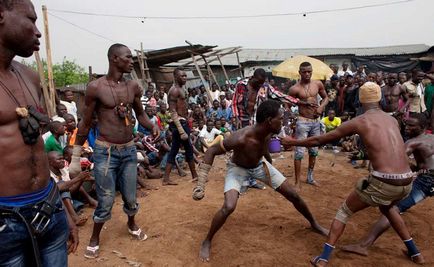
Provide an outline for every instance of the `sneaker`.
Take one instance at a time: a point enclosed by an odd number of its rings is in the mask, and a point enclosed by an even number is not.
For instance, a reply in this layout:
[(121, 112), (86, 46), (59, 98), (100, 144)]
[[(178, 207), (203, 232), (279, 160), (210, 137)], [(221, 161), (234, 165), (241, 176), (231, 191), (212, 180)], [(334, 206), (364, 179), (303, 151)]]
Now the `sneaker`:
[(265, 186), (259, 183), (257, 183), (249, 187), (252, 188), (261, 190), (265, 190), (266, 188)]

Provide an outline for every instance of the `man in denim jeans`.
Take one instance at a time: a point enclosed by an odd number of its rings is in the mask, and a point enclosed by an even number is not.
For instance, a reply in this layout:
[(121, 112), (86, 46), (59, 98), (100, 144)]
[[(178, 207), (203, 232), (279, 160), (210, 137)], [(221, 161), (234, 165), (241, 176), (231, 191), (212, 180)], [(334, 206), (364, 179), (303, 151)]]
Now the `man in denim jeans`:
[[(304, 62), (299, 66), (300, 81), (290, 88), (290, 95), (312, 104), (313, 105), (299, 105), (299, 116), (296, 125), (296, 131), (295, 133), (296, 139), (304, 139), (308, 137), (320, 135), (320, 117), (329, 101), (324, 85), (319, 81), (311, 81), (312, 71), (312, 65), (308, 62)], [(304, 156), (305, 147), (296, 147), (295, 150), (294, 162), (295, 176), (295, 184), (297, 192), (301, 189), (300, 176), (301, 166), (301, 162)], [(309, 155), (309, 163), (307, 177), (307, 183), (313, 185), (318, 185), (313, 176), (313, 171), (318, 151), (318, 147), (311, 147), (308, 149)], [(322, 99), (320, 105), (317, 105), (318, 99), (318, 94)]]
[(136, 150), (133, 139), (133, 129), (134, 125), (132, 111), (136, 114), (137, 120), (141, 125), (153, 131), (154, 136), (159, 136), (159, 128), (152, 124), (143, 109), (141, 101), (142, 90), (137, 82), (123, 79), (123, 74), (132, 72), (133, 66), (133, 61), (130, 49), (121, 44), (113, 44), (108, 51), (109, 69), (107, 75), (89, 83), (86, 90), (85, 103), (85, 109), (82, 120), (79, 125), (71, 162), (69, 169), (71, 174), (81, 172), (80, 161), (81, 147), (86, 140), (91, 127), (93, 114), (97, 113), (99, 135), (95, 141), (94, 154), (94, 171), (98, 204), (93, 216), (94, 224), (92, 235), (84, 256), (88, 258), (96, 258), (99, 254), (99, 236), (104, 223), (110, 219), (117, 186), (121, 194), (124, 203), (123, 208), (128, 217), (128, 231), (130, 235), (139, 240), (145, 240), (147, 237), (135, 223), (135, 215), (139, 209), (136, 200), (137, 164)]
[(192, 175), (192, 180), (197, 179), (197, 172), (196, 172), (192, 145), (190, 141), (190, 132), (191, 130), (187, 122), (188, 114), (188, 108), (187, 99), (188, 95), (185, 86), (187, 79), (186, 73), (182, 69), (176, 68), (173, 73), (174, 77), (174, 84), (169, 90), (168, 95), (169, 109), (172, 121), (169, 123), (169, 127), (172, 133), (172, 142), (170, 151), (168, 157), (162, 184), (163, 186), (170, 185), (177, 185), (177, 183), (169, 178), (173, 165), (175, 165), (175, 158), (179, 151), (181, 144), (184, 147), (186, 160)]
[[(409, 119), (406, 120), (406, 125), (405, 129), (407, 136), (411, 139), (406, 142), (407, 152), (409, 155), (413, 154), (416, 161), (419, 173), (415, 180), (414, 180), (412, 189), (409, 195), (400, 201), (396, 206), (399, 210), (402, 213), (425, 199), (434, 195), (434, 135), (424, 133), (428, 123), (424, 115), (420, 113), (411, 114)], [(382, 216), (371, 229), (369, 233), (365, 236), (356, 244), (347, 245), (342, 247), (342, 250), (360, 255), (367, 256), (368, 254), (368, 249), (386, 230), (390, 228), (390, 224), (386, 217)]]
[[(68, 258), (67, 251), (75, 251), (78, 244), (78, 232), (75, 225), (65, 213), (59, 195), (56, 184), (51, 180), (47, 157), (44, 151), (44, 143), (39, 133), (39, 125), (43, 122), (48, 122), (48, 118), (41, 113), (42, 94), (38, 75), (29, 68), (13, 60), (14, 56), (28, 57), (32, 56), (34, 51), (39, 51), (39, 39), (41, 35), (35, 24), (37, 17), (32, 3), (28, 0), (20, 1), (0, 1), (0, 134), (1, 138), (0, 171), (0, 266), (59, 266), (66, 267)], [(70, 239), (68, 243), (68, 234)]]

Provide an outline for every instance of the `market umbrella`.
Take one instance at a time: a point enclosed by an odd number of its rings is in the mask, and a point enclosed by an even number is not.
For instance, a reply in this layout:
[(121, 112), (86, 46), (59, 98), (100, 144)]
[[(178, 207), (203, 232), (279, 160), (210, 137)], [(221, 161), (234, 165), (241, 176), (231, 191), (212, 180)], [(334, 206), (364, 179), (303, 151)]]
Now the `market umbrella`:
[(299, 71), (299, 67), (301, 63), (306, 62), (311, 63), (313, 71), (312, 76), (312, 80), (327, 80), (333, 75), (333, 71), (323, 62), (317, 59), (311, 57), (300, 55), (298, 55), (286, 60), (274, 68), (272, 71), (273, 76), (281, 77), (291, 79), (296, 79), (296, 80), (300, 78)]

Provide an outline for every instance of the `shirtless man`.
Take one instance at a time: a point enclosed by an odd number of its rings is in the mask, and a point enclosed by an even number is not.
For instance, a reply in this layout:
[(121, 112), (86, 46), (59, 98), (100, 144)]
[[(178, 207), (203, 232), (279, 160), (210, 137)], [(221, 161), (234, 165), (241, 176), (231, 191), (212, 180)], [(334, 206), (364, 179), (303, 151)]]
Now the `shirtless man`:
[(271, 164), (271, 159), (268, 149), (268, 144), (272, 134), (278, 134), (281, 130), (283, 114), (280, 110), (280, 103), (274, 100), (266, 100), (257, 109), (255, 125), (246, 127), (233, 133), (222, 142), (211, 147), (207, 151), (204, 157), (204, 161), (199, 167), (199, 174), (198, 183), (193, 192), (193, 199), (198, 200), (203, 199), (205, 192), (205, 184), (209, 172), (212, 166), (215, 156), (223, 154), (229, 151), (233, 151), (233, 155), (231, 160), (227, 165), (227, 173), (224, 186), (225, 198), (223, 206), (214, 216), (210, 229), (206, 238), (202, 243), (200, 254), (201, 261), (210, 261), (210, 256), (211, 242), (215, 234), (223, 225), (231, 213), (235, 210), (240, 191), (242, 187), (248, 185), (248, 178), (258, 179), (267, 184), (281, 194), (308, 220), (313, 230), (321, 234), (326, 235), (327, 231), (319, 225), (310, 212), (306, 204), (291, 186), (283, 175), (275, 168)]
[(191, 172), (193, 180), (197, 179), (197, 172), (196, 172), (192, 145), (189, 139), (190, 132), (191, 130), (187, 123), (188, 113), (188, 106), (187, 101), (188, 95), (185, 88), (185, 84), (187, 80), (187, 75), (182, 69), (176, 68), (174, 71), (174, 85), (170, 88), (168, 93), (169, 111), (171, 115), (172, 122), (170, 122), (169, 127), (172, 133), (172, 142), (170, 151), (168, 157), (164, 175), (162, 185), (177, 185), (177, 183), (169, 179), (172, 168), (175, 163), (175, 158), (179, 151), (181, 144), (182, 144), (185, 150), (185, 157)]
[(41, 35), (35, 24), (37, 17), (32, 3), (28, 0), (19, 1), (0, 1), (0, 137), (0, 145), (2, 153), (0, 153), (0, 216), (0, 266), (67, 266), (67, 251), (75, 251), (78, 244), (78, 231), (75, 225), (65, 213), (54, 181), (50, 179), (50, 174), (47, 157), (44, 151), (44, 143), (39, 133), (39, 122), (48, 122), (48, 118), (39, 112), (42, 108), (40, 82), (38, 74), (25, 66), (13, 60), (14, 56), (28, 57), (32, 56), (34, 51), (39, 51), (39, 39)]
[[(404, 89), (400, 85), (397, 81), (398, 77), (396, 73), (389, 73), (387, 80), (387, 84), (382, 88), (382, 92), (385, 99), (385, 104), (383, 107), (383, 111), (392, 115), (397, 115), (403, 113), (403, 107), (404, 107), (403, 103), (407, 101), (408, 98)], [(400, 99), (404, 100), (400, 108)]]
[[(406, 151), (409, 156), (413, 154), (416, 161), (416, 165), (414, 170), (417, 170), (419, 174), (414, 181), (412, 189), (409, 195), (404, 199), (399, 202), (396, 207), (401, 214), (426, 198), (434, 195), (434, 135), (424, 133), (428, 124), (424, 114), (411, 114), (409, 119), (406, 120), (406, 133), (411, 139), (406, 142)], [(357, 244), (343, 246), (342, 250), (365, 256), (368, 256), (368, 249), (386, 230), (390, 228), (390, 224), (386, 217), (382, 216), (371, 229), (368, 234), (361, 239)]]
[(284, 145), (294, 145), (311, 147), (322, 145), (349, 135), (358, 134), (361, 138), (369, 155), (373, 169), (368, 178), (361, 179), (356, 185), (355, 189), (347, 198), (338, 211), (332, 223), (328, 240), (324, 247), (322, 254), (311, 260), (313, 266), (326, 266), (336, 243), (342, 234), (348, 221), (352, 214), (371, 206), (378, 206), (382, 214), (388, 218), (395, 230), (402, 239), (408, 250), (407, 254), (415, 263), (423, 263), (424, 259), (417, 249), (403, 220), (397, 210), (393, 208), (394, 204), (404, 198), (410, 193), (414, 174), (411, 170), (408, 162), (405, 147), (396, 120), (382, 111), (379, 104), (381, 97), (381, 87), (374, 82), (367, 82), (359, 89), (359, 98), (365, 113), (343, 124), (335, 130), (320, 136), (312, 137), (302, 140), (281, 139)]
[(134, 110), (138, 121), (142, 126), (153, 130), (153, 134), (158, 136), (159, 132), (158, 128), (152, 124), (144, 111), (140, 99), (143, 93), (137, 82), (123, 79), (123, 74), (132, 72), (133, 62), (131, 51), (123, 44), (113, 44), (108, 51), (109, 69), (107, 75), (91, 82), (86, 89), (85, 104), (85, 109), (83, 113), (83, 118), (78, 127), (71, 163), (69, 167), (70, 174), (81, 172), (80, 159), (82, 147), (86, 140), (91, 127), (94, 111), (97, 115), (99, 134), (94, 146), (94, 172), (98, 204), (93, 216), (94, 224), (92, 235), (84, 256), (88, 258), (99, 257), (99, 236), (104, 223), (110, 219), (117, 186), (118, 184), (124, 204), (123, 209), (128, 217), (128, 231), (134, 238), (144, 241), (147, 237), (135, 223), (135, 215), (138, 211), (138, 205), (136, 201), (137, 167), (137, 155), (133, 137), (132, 111)]
[[(290, 88), (290, 95), (298, 98), (302, 100), (316, 105), (299, 105), (299, 116), (296, 125), (296, 130), (295, 135), (296, 139), (304, 139), (307, 137), (320, 135), (320, 117), (329, 101), (327, 93), (321, 81), (311, 81), (312, 71), (312, 65), (308, 62), (304, 62), (299, 66), (300, 81)], [(304, 156), (305, 147), (299, 146), (295, 148), (294, 164), (295, 172), (295, 185), (298, 192), (301, 188), (300, 178), (301, 166), (301, 162)], [(309, 163), (307, 177), (307, 183), (313, 185), (318, 185), (313, 176), (313, 172), (318, 151), (318, 147), (313, 147), (308, 149), (309, 155)], [(320, 105), (317, 105), (318, 99), (318, 94), (322, 99)]]

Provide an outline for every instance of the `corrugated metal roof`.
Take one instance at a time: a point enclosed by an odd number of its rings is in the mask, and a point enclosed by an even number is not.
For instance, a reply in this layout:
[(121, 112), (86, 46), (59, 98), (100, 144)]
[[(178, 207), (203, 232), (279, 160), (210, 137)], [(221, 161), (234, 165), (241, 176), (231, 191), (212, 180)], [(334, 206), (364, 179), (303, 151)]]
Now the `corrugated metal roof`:
[[(291, 57), (296, 55), (319, 56), (344, 55), (366, 56), (401, 55), (422, 53), (427, 52), (430, 46), (423, 44), (416, 44), (412, 45), (389, 46), (379, 47), (351, 48), (305, 48), (283, 49), (244, 49), (239, 53), (240, 61), (241, 63), (251, 61), (283, 61)], [(233, 54), (222, 57), (223, 64), (228, 65), (238, 65), (236, 55), (231, 55)], [(213, 65), (219, 64), (217, 61), (210, 64)]]

